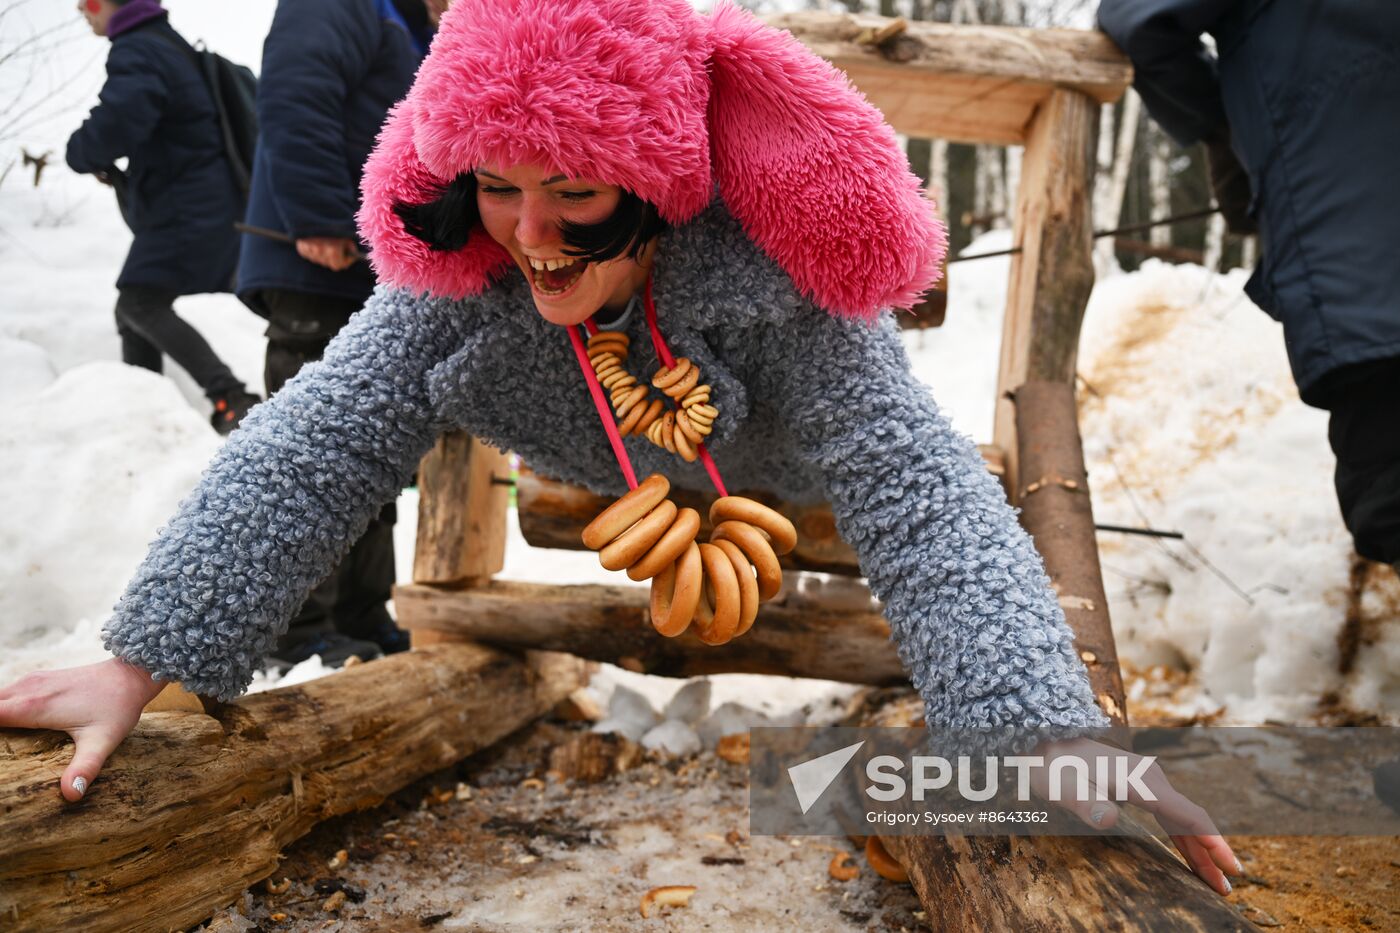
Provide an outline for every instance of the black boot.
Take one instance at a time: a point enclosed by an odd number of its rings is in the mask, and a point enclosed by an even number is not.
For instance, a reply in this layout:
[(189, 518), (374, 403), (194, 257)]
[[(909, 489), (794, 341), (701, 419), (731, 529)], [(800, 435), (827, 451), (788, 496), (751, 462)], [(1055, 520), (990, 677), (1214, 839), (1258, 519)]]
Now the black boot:
[(210, 423), (220, 435), (226, 436), (234, 430), (250, 410), (262, 400), (257, 396), (241, 389), (211, 398), (214, 408)]

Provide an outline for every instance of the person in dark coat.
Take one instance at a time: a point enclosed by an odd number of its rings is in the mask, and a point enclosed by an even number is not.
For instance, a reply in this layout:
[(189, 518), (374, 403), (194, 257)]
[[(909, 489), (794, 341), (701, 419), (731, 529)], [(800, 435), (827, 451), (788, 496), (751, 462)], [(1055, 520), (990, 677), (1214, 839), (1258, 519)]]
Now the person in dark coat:
[[(66, 161), (75, 172), (93, 174), (117, 189), (123, 214), (135, 237), (117, 283), (116, 319), (124, 362), (161, 373), (163, 353), (190, 373), (214, 405), (213, 424), (220, 433), (229, 433), (257, 400), (193, 327), (176, 315), (172, 304), (180, 295), (231, 291), (239, 243), (233, 225), (241, 214), (241, 198), (225, 152), (214, 101), (188, 45), (169, 24), (158, 0), (82, 0), (78, 8), (96, 33), (112, 41), (100, 101), (67, 144)], [(125, 173), (113, 164), (123, 156), (129, 160)]]
[[(1282, 324), (1289, 359), (1303, 402), (1330, 411), (1329, 439), (1337, 458), (1336, 487), (1343, 516), (1361, 557), (1394, 564), (1400, 561), (1400, 260), (1400, 189), (1390, 175), (1400, 144), (1400, 2), (1380, 0), (1102, 0), (1098, 25), (1128, 54), (1136, 70), (1135, 85), (1152, 116), (1181, 144), (1206, 143), (1217, 199), (1233, 231), (1259, 233), (1262, 259), (1245, 289), (1256, 304)], [(1204, 32), (1215, 38), (1214, 53), (1201, 43)]]
[[(257, 103), (260, 129), (248, 209), (248, 225), (282, 234), (287, 240), (245, 234), (238, 272), (238, 296), (269, 320), (265, 381), (270, 396), (306, 364), (320, 358), (329, 341), (365, 303), (376, 284), (356, 237), (361, 172), (389, 109), (407, 93), (446, 0), (280, 0), (264, 48)], [(285, 667), (316, 653), (332, 665), (353, 654), (366, 657), (407, 647), (407, 636), (396, 627), (385, 608), (395, 577), (392, 531), (396, 516), (392, 503), (377, 516), (330, 577), (313, 591), (272, 658)]]

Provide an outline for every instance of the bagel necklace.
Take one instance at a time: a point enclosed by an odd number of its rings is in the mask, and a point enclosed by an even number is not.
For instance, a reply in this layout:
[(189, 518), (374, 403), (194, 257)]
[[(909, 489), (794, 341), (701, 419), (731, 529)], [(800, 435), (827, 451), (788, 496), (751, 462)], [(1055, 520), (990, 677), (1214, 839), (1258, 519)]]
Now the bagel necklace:
[[(598, 553), (605, 570), (624, 570), (634, 582), (651, 581), (650, 615), (653, 626), (661, 635), (674, 638), (691, 627), (704, 644), (721, 645), (749, 630), (756, 617), (759, 604), (776, 596), (782, 585), (778, 556), (793, 550), (797, 536), (793, 523), (776, 511), (752, 499), (729, 495), (704, 443), (718, 414), (708, 385), (701, 384), (699, 367), (686, 358), (675, 360), (659, 331), (649, 275), (642, 293), (646, 319), (660, 367), (650, 383), (678, 406), (670, 409), (625, 369), (630, 340), (624, 332), (601, 331), (591, 319), (585, 325), (590, 337), (586, 346), (577, 326), (566, 328), (601, 421), (630, 491), (598, 515), (582, 532), (583, 544)], [(698, 511), (679, 507), (669, 499), (670, 483), (662, 474), (652, 474), (639, 484), (621, 439), (626, 434), (646, 436), (653, 444), (703, 465), (719, 495), (709, 511), (713, 530), (708, 543), (696, 542), (701, 525)]]

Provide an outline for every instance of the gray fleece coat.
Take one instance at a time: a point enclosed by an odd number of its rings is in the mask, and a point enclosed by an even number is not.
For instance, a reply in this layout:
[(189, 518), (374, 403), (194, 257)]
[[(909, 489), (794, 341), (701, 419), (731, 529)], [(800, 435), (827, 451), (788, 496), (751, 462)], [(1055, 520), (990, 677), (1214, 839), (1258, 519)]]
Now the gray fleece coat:
[[(911, 370), (891, 313), (872, 325), (834, 318), (805, 299), (717, 202), (694, 221), (662, 236), (654, 263), (654, 292), (660, 326), (674, 353), (698, 362), (719, 412), (709, 446), (730, 488), (763, 487), (799, 502), (826, 499), (886, 612), (901, 659), (923, 698), (929, 727), (1096, 726), (1108, 723), (1097, 707), (1041, 560), (970, 439), (955, 432)], [(314, 363), (244, 421), (153, 545), (104, 632), (108, 649), (162, 679), (177, 680), (196, 693), (227, 699), (241, 693), (305, 596), (400, 489), (441, 432), (459, 428), (519, 454), (536, 470), (610, 495), (626, 489), (566, 334), (537, 315), (524, 278), (514, 272), (483, 295), (463, 300), (434, 299), (381, 288)], [(626, 443), (638, 476), (660, 471), (681, 487), (708, 488), (703, 471), (637, 437)], [(632, 315), (630, 369), (636, 374), (653, 372), (656, 362), (642, 316)]]

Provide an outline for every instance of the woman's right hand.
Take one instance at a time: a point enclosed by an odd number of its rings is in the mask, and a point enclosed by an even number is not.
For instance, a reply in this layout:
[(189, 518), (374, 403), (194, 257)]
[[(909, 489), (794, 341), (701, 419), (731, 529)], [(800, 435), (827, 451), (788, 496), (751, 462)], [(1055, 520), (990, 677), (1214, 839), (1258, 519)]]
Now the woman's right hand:
[(134, 728), (144, 708), (166, 685), (153, 681), (148, 673), (115, 657), (106, 661), (81, 667), (35, 672), (0, 690), (0, 728), (48, 729), (65, 731), (74, 739), (76, 750), (59, 783), (64, 799), (76, 803), (90, 787), (111, 753)]

